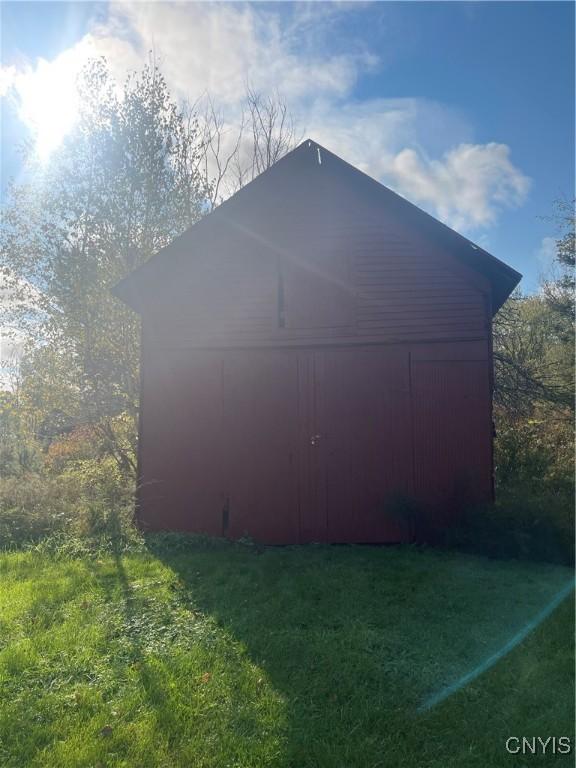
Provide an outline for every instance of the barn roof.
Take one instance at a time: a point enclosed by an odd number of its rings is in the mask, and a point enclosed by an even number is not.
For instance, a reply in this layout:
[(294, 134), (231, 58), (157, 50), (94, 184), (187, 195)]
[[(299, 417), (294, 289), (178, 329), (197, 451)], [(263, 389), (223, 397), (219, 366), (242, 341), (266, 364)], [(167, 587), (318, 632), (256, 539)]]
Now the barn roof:
[(374, 211), (385, 209), (388, 214), (450, 252), (470, 268), (487, 278), (492, 290), (492, 309), (495, 314), (520, 281), (521, 274), (480, 247), (371, 177), (340, 158), (311, 139), (307, 139), (181, 235), (116, 285), (112, 292), (137, 311), (142, 312), (149, 298), (166, 279), (175, 260), (190, 257), (196, 245), (211, 229), (241, 223), (247, 204), (266, 215), (271, 206), (282, 207), (285, 201), (310, 194), (311, 173), (324, 183), (324, 190), (327, 184), (342, 184)]

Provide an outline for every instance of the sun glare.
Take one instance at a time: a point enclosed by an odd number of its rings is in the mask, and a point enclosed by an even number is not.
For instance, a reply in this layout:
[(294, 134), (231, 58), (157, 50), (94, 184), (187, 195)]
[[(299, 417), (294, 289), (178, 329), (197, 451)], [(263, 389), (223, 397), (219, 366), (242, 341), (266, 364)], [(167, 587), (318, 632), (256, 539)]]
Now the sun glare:
[(49, 62), (43, 59), (39, 59), (35, 68), (21, 74), (18, 78), (16, 86), (20, 104), (19, 113), (21, 119), (31, 131), (35, 139), (36, 152), (41, 161), (46, 161), (73, 126), (78, 116), (78, 96), (76, 86), (76, 78), (87, 57), (86, 52), (77, 46), (64, 52), (53, 61)]

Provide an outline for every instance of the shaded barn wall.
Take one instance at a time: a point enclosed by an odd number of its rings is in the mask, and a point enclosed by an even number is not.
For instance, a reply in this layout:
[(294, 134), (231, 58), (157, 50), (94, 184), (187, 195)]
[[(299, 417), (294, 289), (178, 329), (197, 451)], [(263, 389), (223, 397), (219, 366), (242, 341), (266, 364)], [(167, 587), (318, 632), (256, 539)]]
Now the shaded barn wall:
[(388, 345), (271, 349), (200, 349), (178, 350), (148, 346), (143, 359), (140, 519), (146, 528), (193, 530), (236, 538), (247, 535), (269, 543), (317, 541), (395, 541), (411, 537), (409, 521), (395, 518), (399, 498), (418, 499), (434, 523), (446, 523), (463, 504), (488, 500), (491, 495), (491, 424), (487, 342), (460, 342), (452, 344)]
[(490, 291), (486, 279), (460, 263), (454, 255), (431, 244), (405, 226), (335, 188), (328, 194), (317, 193), (320, 200), (311, 205), (293, 201), (281, 217), (274, 207), (268, 212), (246, 206), (224, 212), (195, 238), (192, 252), (185, 249), (174, 262), (154, 305), (146, 309), (150, 330), (160, 342), (182, 347), (245, 344), (283, 346), (298, 343), (327, 344), (335, 343), (464, 340), (487, 338), (490, 333)]
[(283, 232), (281, 250), (252, 235), (220, 227), (194, 255), (173, 288), (143, 318), (139, 517), (146, 528), (191, 530), (234, 537), (248, 535), (269, 543), (317, 541), (398, 541), (411, 537), (410, 523), (394, 512), (401, 498), (417, 499), (434, 525), (444, 523), (464, 504), (489, 500), (492, 492), (492, 463), (489, 294), (482, 282), (455, 263), (452, 257), (381, 221), (370, 231), (365, 222), (350, 235), (338, 229), (328, 239), (311, 237), (301, 246)]
[(268, 543), (319, 541), (377, 542), (409, 539), (413, 533), (400, 500), (416, 499), (432, 526), (446, 524), (466, 504), (490, 500), (492, 493), (491, 350), (491, 296), (487, 280), (461, 263), (457, 258), (344, 184), (329, 170), (319, 174), (306, 165), (291, 189), (289, 178), (278, 191), (274, 185), (223, 206), (172, 250), (170, 268), (143, 314), (139, 519), (146, 528), (191, 530), (233, 537), (248, 535)]

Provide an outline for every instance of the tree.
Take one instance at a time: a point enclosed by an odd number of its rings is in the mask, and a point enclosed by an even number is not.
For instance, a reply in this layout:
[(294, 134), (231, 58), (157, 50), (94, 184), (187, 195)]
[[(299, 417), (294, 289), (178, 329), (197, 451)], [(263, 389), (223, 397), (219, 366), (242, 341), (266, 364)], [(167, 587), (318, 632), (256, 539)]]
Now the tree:
[(291, 150), (302, 140), (302, 135), (284, 100), (278, 93), (265, 96), (248, 86), (238, 122), (234, 125), (227, 122), (222, 111), (217, 108), (210, 96), (206, 96), (202, 124), (202, 144), (204, 178), (210, 179), (210, 207), (213, 208), (270, 167)]
[[(265, 97), (248, 88), (239, 126), (227, 125), (209, 96), (205, 113), (199, 117), (197, 107), (179, 107), (172, 98), (162, 75), (153, 62), (129, 77), (121, 89), (112, 79), (104, 58), (89, 63), (78, 80), (80, 113), (76, 126), (46, 167), (28, 164), (29, 183), (13, 186), (0, 229), (1, 291), (11, 298), (0, 311), (0, 323), (27, 335), (25, 364), (22, 369), (22, 386), (39, 419), (37, 436), (44, 442), (80, 424), (95, 424), (102, 442), (124, 470), (133, 474), (139, 385), (139, 319), (111, 294), (110, 288), (245, 183), (274, 163), (296, 144), (295, 127), (284, 102), (277, 96)], [(126, 422), (117, 417), (126, 413), (132, 424), (132, 450), (126, 450)]]
[(557, 331), (566, 341), (570, 341), (574, 334), (575, 267), (576, 263), (576, 223), (575, 208), (576, 200), (557, 200), (552, 218), (559, 231), (559, 236), (556, 241), (555, 266), (557, 274), (544, 282), (543, 291), (549, 306), (555, 316)]
[(516, 291), (499, 311), (494, 321), (495, 415), (497, 424), (496, 459), (497, 477), (500, 483), (530, 487), (530, 493), (540, 492), (547, 484), (552, 502), (561, 492), (569, 499), (573, 494), (574, 422), (574, 215), (572, 205), (557, 203), (555, 217), (560, 226), (560, 235), (556, 243), (556, 275), (543, 282), (540, 293), (525, 297)]
[(528, 416), (538, 404), (560, 411), (574, 408), (574, 351), (575, 227), (574, 202), (556, 201), (552, 219), (557, 225), (559, 236), (556, 241), (555, 275), (543, 281), (540, 293), (533, 296), (522, 296), (517, 290), (497, 313), (494, 324), (495, 405), (510, 418)]
[(495, 384), (494, 395), (496, 407), (509, 418), (528, 417), (537, 404), (544, 404), (559, 411), (570, 407), (573, 401), (573, 347), (558, 331), (556, 318), (547, 301), (542, 295), (526, 296), (516, 291), (501, 308), (494, 320), (493, 333)]
[[(29, 359), (33, 370), (59, 377), (61, 392), (70, 392), (70, 404), (77, 418), (94, 422), (109, 445), (115, 447), (114, 417), (126, 411), (134, 422), (137, 414), (139, 322), (135, 315), (110, 293), (110, 287), (199, 219), (205, 209), (208, 186), (200, 171), (201, 135), (195, 116), (185, 115), (172, 100), (164, 79), (153, 62), (127, 80), (120, 92), (111, 78), (104, 59), (90, 61), (78, 81), (80, 112), (77, 125), (45, 169), (31, 167), (32, 182), (13, 188), (0, 231), (0, 264), (13, 298), (7, 311), (11, 324), (26, 329), (37, 345)], [(134, 470), (131, 454), (120, 448), (117, 457), (126, 470)], [(33, 286), (35, 302), (24, 296), (23, 286)], [(65, 366), (54, 365), (54, 355), (67, 362)]]

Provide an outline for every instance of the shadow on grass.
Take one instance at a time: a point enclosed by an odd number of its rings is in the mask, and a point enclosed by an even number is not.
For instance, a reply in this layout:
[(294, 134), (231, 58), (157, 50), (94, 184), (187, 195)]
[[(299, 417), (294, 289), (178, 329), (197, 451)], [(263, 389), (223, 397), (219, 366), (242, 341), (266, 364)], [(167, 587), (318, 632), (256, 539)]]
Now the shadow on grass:
[[(269, 754), (279, 755), (284, 723), (282, 703), (267, 683), (259, 687), (261, 674), (243, 650), (208, 614), (201, 611), (196, 599), (171, 570), (167, 571), (156, 557), (116, 554), (92, 565), (92, 573), (109, 611), (100, 614), (106, 629), (108, 655), (113, 681), (128, 681), (133, 704), (113, 705), (123, 711), (122, 722), (110, 733), (105, 754), (121, 754), (127, 763), (142, 768), (204, 766), (214, 768), (227, 765), (248, 768), (281, 764), (268, 760)], [(110, 695), (116, 699), (118, 684)]]
[[(144, 641), (145, 634), (141, 631), (132, 631), (132, 628), (141, 625), (143, 611), (141, 599), (134, 593), (132, 586), (124, 565), (122, 553), (118, 551), (112, 551), (112, 557), (115, 567), (107, 579), (92, 561), (88, 561), (93, 576), (98, 583), (109, 605), (117, 604), (117, 587), (120, 586), (122, 613), (122, 633), (129, 643), (125, 653), (113, 660), (120, 673), (124, 673), (124, 668), (127, 663), (137, 670), (144, 690), (152, 704), (160, 702), (166, 697), (166, 691), (157, 673), (147, 661), (148, 654), (146, 645)], [(161, 707), (156, 712), (161, 715), (162, 711)]]
[[(253, 662), (261, 668), (284, 699), (288, 726), (284, 766), (292, 768), (323, 766), (433, 765), (436, 752), (441, 765), (464, 765), (458, 750), (469, 746), (457, 742), (451, 746), (450, 727), (435, 747), (422, 745), (420, 704), (436, 692), (454, 684), (500, 650), (554, 599), (571, 578), (566, 569), (552, 566), (488, 561), (473, 557), (408, 548), (346, 547), (259, 548), (225, 544), (171, 548), (169, 539), (149, 537), (150, 550), (179, 576), (183, 591), (246, 649)], [(489, 705), (510, 707), (509, 689), (504, 688)], [(432, 749), (428, 763), (422, 758), (426, 749)]]

